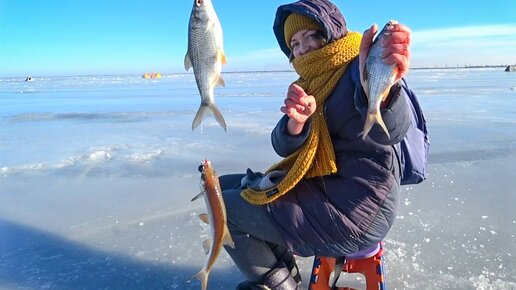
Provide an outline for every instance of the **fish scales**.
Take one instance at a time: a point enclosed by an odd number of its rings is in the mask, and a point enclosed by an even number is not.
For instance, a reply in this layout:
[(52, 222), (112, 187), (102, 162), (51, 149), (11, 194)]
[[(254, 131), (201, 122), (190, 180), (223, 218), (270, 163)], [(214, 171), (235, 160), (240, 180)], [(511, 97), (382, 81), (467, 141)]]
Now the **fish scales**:
[(211, 166), (204, 164), (205, 169), (203, 173), (205, 179), (204, 182), (204, 188), (206, 192), (204, 196), (207, 205), (208, 215), (210, 222), (210, 228), (212, 239), (210, 251), (213, 254), (209, 256), (205, 267), (210, 270), (221, 251), (222, 247), (221, 247), (224, 236), (227, 217), (218, 178), (215, 174)]
[[(198, 9), (190, 22), (191, 27), (190, 30), (190, 39), (188, 48), (194, 71), (195, 78), (199, 88), (200, 94), (209, 97), (201, 102), (213, 101), (213, 94), (210, 90), (210, 82), (203, 80), (207, 76), (213, 76), (221, 72), (221, 64), (216, 61), (216, 56), (218, 44), (216, 40), (215, 33), (210, 33), (210, 30), (217, 30), (216, 25), (211, 21), (209, 19), (207, 11), (203, 9)], [(212, 28), (208, 29), (209, 25)]]

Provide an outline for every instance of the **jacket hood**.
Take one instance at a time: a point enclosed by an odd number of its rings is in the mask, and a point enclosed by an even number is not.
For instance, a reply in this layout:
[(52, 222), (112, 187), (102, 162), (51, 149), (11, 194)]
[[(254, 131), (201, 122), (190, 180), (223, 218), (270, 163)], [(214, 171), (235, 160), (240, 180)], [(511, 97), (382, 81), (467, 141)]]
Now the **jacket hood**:
[(279, 6), (277, 10), (275, 20), (273, 26), (273, 30), (277, 41), (281, 49), (288, 58), (290, 56), (291, 52), (285, 41), (284, 32), (284, 24), (287, 18), (291, 13), (295, 13), (307, 16), (316, 20), (324, 30), (328, 43), (341, 38), (347, 33), (346, 23), (344, 17), (335, 4), (327, 0), (301, 0), (296, 2)]

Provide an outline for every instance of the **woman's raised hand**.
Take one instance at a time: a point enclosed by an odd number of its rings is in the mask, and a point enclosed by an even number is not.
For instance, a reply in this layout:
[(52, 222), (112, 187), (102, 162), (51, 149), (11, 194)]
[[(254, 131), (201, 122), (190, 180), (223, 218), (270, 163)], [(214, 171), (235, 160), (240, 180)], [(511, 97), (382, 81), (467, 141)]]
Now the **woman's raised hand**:
[(306, 94), (304, 90), (299, 86), (294, 83), (290, 85), (284, 102), (284, 106), (281, 107), (281, 111), (287, 115), (290, 119), (287, 126), (290, 134), (295, 135), (299, 134), (302, 130), (304, 125), (310, 116), (315, 112), (316, 108), (316, 103), (315, 98), (311, 95)]

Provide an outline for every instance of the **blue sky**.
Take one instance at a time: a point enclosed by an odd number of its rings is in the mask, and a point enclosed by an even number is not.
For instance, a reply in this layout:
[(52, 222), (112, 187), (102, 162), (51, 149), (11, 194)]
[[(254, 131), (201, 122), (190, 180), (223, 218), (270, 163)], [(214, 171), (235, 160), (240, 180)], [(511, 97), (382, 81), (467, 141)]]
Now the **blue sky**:
[[(89, 74), (139, 74), (147, 72), (175, 73), (184, 72), (183, 61), (186, 50), (188, 21), (193, 0), (124, 1), (120, 0), (53, 0), (49, 1), (33, 0), (0, 0), (0, 76), (84, 75)], [(395, 19), (409, 26), (413, 30), (412, 67), (500, 64), (516, 64), (516, 0), (473, 1), (469, 0), (401, 1), (380, 1), (334, 0), (345, 16), (350, 30), (362, 32), (373, 23), (382, 24), (391, 19)], [(289, 69), (288, 61), (278, 48), (271, 28), (277, 6), (291, 1), (262, 0), (248, 1), (212, 0), (223, 28), (225, 52), (228, 63), (222, 71), (280, 69)]]

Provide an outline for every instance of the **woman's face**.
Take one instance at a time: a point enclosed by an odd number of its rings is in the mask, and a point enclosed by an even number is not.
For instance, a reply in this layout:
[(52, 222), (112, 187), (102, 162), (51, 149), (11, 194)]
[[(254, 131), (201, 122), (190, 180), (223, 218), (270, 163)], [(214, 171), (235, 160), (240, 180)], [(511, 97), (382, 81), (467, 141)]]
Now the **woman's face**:
[(290, 43), (291, 48), (292, 46), (292, 53), (295, 58), (299, 56), (303, 55), (311, 51), (321, 48), (324, 44), (324, 42), (319, 35), (317, 30), (310, 30), (304, 29), (306, 30), (301, 30), (295, 33), (292, 37)]

